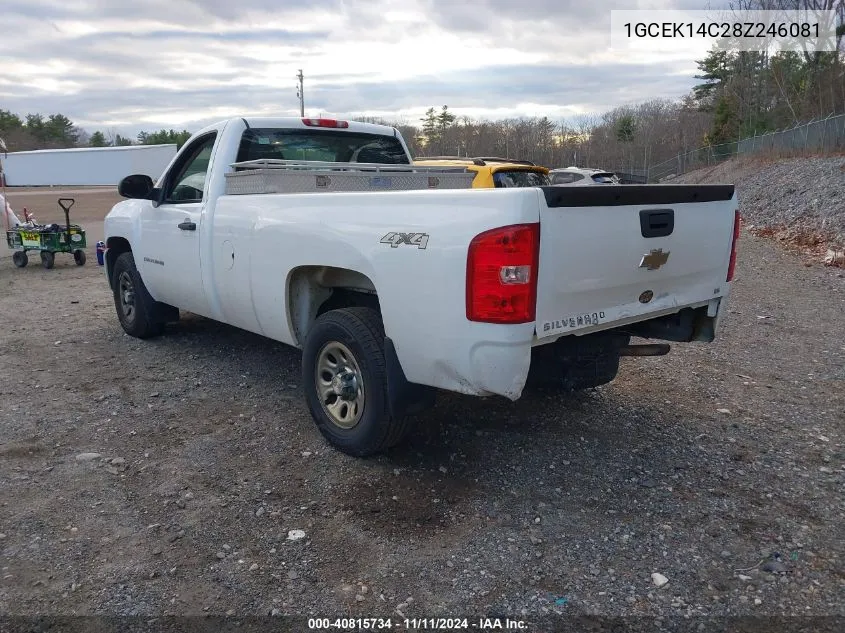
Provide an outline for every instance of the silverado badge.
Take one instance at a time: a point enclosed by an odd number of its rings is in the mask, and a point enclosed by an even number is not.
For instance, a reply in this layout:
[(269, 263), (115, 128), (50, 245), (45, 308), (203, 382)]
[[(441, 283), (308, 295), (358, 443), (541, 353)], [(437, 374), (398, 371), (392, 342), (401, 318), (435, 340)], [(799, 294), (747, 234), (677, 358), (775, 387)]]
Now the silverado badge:
[(646, 268), (649, 270), (655, 270), (657, 269), (667, 262), (671, 251), (663, 252), (662, 248), (650, 250), (650, 253), (643, 255), (639, 265), (640, 268)]

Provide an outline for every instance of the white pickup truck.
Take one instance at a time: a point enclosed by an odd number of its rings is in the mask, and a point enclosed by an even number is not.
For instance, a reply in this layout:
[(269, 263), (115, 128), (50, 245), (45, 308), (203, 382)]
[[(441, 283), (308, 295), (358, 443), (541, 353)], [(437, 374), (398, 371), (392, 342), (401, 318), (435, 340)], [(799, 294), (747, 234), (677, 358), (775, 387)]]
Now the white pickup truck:
[(667, 343), (631, 345), (631, 336), (662, 341), (712, 341), (726, 304), (734, 272), (739, 223), (734, 185), (635, 185), (471, 189), (461, 173), (414, 167), (403, 137), (392, 127), (325, 119), (232, 118), (197, 132), (183, 147), (155, 184), (149, 176), (127, 176), (118, 186), (126, 200), (116, 204), (105, 219), (106, 272), (121, 325), (129, 335), (144, 338), (161, 334), (167, 322), (179, 320), (179, 309), (220, 321), (302, 349), (302, 382), (308, 407), (323, 435), (337, 448), (356, 457), (375, 454), (399, 442), (412, 416), (430, 406), (437, 389), (518, 400), (527, 385), (554, 385), (565, 391), (606, 384), (617, 375), (620, 356), (663, 355), (669, 350)]

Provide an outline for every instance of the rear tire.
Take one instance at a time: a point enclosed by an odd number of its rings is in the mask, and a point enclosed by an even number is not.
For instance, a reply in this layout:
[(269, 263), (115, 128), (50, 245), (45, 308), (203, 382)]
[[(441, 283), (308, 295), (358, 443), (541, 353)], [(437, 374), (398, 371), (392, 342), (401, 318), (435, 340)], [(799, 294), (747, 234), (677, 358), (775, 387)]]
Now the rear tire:
[(54, 267), (55, 259), (54, 253), (49, 251), (41, 251), (40, 254), (42, 265), (45, 269), (51, 269)]
[(565, 391), (578, 391), (606, 384), (614, 380), (618, 372), (620, 359), (619, 348), (629, 344), (631, 336), (599, 333), (581, 337), (571, 336), (563, 337), (554, 343), (538, 346), (532, 349), (532, 357), (526, 387), (531, 388), (553, 388)]
[(28, 263), (28, 257), (25, 251), (15, 251), (12, 256), (13, 262), (16, 267), (21, 268), (26, 267)]
[(391, 416), (387, 387), (384, 347), (384, 330), (380, 314), (373, 309), (356, 307), (327, 311), (316, 320), (309, 333), (303, 349), (302, 378), (308, 408), (320, 431), (329, 443), (342, 452), (357, 457), (365, 457), (379, 453), (399, 443), (405, 436), (409, 426), (407, 418), (396, 419)]
[(81, 266), (85, 265), (86, 261), (86, 255), (84, 251), (80, 249), (78, 249), (73, 252), (75, 262), (77, 266)]
[(131, 252), (125, 252), (118, 257), (115, 263), (112, 275), (113, 283), (113, 294), (118, 318), (124, 331), (131, 336), (143, 339), (159, 335), (163, 332), (165, 324), (155, 318), (155, 302), (147, 290), (135, 265), (134, 258)]

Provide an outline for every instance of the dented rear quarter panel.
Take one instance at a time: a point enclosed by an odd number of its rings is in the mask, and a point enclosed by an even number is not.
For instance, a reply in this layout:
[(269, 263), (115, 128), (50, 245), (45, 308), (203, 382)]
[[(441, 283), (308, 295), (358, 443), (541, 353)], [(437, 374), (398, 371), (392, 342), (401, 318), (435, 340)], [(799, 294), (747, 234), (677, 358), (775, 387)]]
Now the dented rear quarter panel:
[[(217, 215), (253, 218), (248, 249), (249, 265), (248, 282), (260, 333), (285, 343), (299, 346), (287, 301), (291, 276), (301, 266), (332, 266), (361, 272), (371, 280), (378, 295), (387, 337), (391, 337), (406, 377), (413, 382), (469, 394), (496, 393), (514, 398), (519, 397), (528, 367), (534, 324), (504, 325), (469, 322), (466, 317), (466, 270), (468, 245), (477, 234), (499, 226), (539, 221), (538, 195), (532, 189), (460, 190), (324, 194), (276, 194), (221, 196), (217, 203)], [(423, 233), (429, 235), (425, 248), (403, 243), (395, 247), (380, 241), (390, 232)]]

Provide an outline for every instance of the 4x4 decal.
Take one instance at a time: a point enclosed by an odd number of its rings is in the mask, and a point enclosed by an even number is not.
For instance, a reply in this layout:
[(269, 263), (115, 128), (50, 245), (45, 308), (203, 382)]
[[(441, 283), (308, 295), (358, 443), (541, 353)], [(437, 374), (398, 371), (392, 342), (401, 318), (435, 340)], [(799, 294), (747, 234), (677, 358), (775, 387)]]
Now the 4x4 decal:
[(416, 246), (420, 249), (426, 249), (429, 236), (427, 233), (410, 233), (390, 232), (381, 238), (380, 243), (389, 244), (393, 249), (403, 244)]

